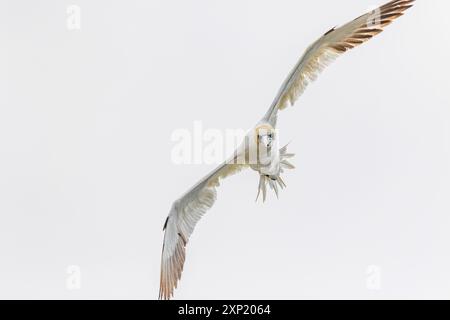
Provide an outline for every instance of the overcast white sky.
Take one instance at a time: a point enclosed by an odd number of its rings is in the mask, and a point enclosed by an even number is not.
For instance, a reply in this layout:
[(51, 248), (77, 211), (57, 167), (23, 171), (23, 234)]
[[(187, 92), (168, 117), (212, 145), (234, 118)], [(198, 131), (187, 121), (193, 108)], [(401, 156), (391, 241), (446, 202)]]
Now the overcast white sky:
[[(307, 45), (332, 27), (351, 20), (384, 1), (221, 0), (33, 1), (0, 1), (0, 88), (0, 220), (0, 298), (124, 298), (155, 299), (158, 292), (162, 226), (172, 202), (214, 167), (210, 165), (176, 165), (171, 161), (172, 133), (178, 129), (192, 129), (195, 121), (201, 121), (205, 129), (249, 129), (265, 112), (282, 82)], [(199, 223), (188, 246), (186, 266), (175, 298), (183, 299), (418, 298), (450, 298), (450, 109), (449, 58), (450, 2), (445, 0), (417, 1), (416, 6), (375, 39), (340, 58), (305, 93), (296, 106), (280, 114), (281, 143), (291, 142), (297, 168), (285, 176), (288, 187), (277, 201), (272, 195), (266, 204), (255, 203), (258, 179), (254, 172), (245, 172), (226, 181), (220, 189), (217, 203)], [(66, 8), (73, 3), (81, 8), (81, 30), (68, 30)], [(67, 267), (77, 265), (81, 271), (81, 287), (77, 290), (67, 290)], [(380, 286), (373, 286), (374, 275)]]

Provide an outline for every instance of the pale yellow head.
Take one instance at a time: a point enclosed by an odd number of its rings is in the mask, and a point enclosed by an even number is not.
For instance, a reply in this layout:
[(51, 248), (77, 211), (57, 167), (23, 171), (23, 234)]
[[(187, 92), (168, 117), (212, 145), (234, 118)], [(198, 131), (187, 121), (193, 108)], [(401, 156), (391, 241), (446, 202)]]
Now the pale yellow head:
[(257, 146), (263, 146), (268, 149), (269, 148), (273, 145), (275, 138), (275, 134), (276, 134), (275, 130), (271, 125), (267, 124), (262, 124), (258, 126), (257, 126), (255, 130), (255, 137)]

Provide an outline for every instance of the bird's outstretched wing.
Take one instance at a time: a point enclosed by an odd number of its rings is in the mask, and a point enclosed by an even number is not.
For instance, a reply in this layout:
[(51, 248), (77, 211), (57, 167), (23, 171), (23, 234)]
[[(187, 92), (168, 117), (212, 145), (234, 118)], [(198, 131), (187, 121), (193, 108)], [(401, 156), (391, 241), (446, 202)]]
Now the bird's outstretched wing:
[(176, 287), (181, 275), (185, 259), (185, 247), (197, 223), (200, 219), (213, 205), (216, 199), (216, 190), (221, 180), (242, 170), (248, 166), (241, 164), (235, 164), (231, 162), (226, 162), (204, 178), (195, 186), (183, 196), (174, 202), (163, 228), (165, 232), (162, 252), (159, 299), (170, 299)]
[(322, 70), (333, 61), (341, 54), (365, 42), (382, 31), (384, 27), (388, 25), (397, 18), (403, 15), (403, 12), (412, 6), (414, 0), (394, 0), (338, 28), (334, 28), (327, 32), (318, 40), (308, 47), (306, 51), (284, 82), (270, 108), (266, 114), (263, 120), (275, 125), (278, 110), (286, 108), (290, 104), (292, 106), (304, 91), (310, 82), (314, 81)]

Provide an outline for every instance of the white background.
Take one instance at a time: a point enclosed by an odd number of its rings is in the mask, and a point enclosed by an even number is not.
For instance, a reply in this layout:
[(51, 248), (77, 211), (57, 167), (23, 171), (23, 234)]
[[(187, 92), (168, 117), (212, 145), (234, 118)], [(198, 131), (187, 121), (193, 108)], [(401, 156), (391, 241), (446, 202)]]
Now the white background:
[[(377, 1), (226, 0), (28, 1), (0, 1), (0, 234), (0, 298), (125, 298), (154, 299), (158, 295), (162, 226), (172, 202), (214, 167), (207, 165), (175, 165), (171, 160), (171, 133), (180, 128), (192, 129), (195, 120), (201, 120), (205, 128), (224, 129), (250, 128), (265, 112), (282, 82), (307, 45), (335, 25), (345, 23), (381, 3)], [(288, 187), (277, 201), (272, 195), (266, 204), (254, 203), (259, 178), (250, 170), (227, 180), (220, 189), (218, 201), (198, 225), (187, 248), (187, 260), (176, 298), (194, 299), (407, 298), (450, 298), (450, 175), (449, 18), (450, 3), (445, 0), (421, 1), (375, 39), (340, 58), (310, 87), (294, 107), (280, 113), (281, 144), (293, 140), (289, 148), (296, 153), (296, 169), (284, 177)], [(66, 7), (74, 3), (81, 8), (81, 30), (68, 30)], [(81, 289), (67, 290), (67, 268), (72, 264), (81, 267)], [(379, 290), (372, 290), (367, 270), (372, 264), (381, 269)]]

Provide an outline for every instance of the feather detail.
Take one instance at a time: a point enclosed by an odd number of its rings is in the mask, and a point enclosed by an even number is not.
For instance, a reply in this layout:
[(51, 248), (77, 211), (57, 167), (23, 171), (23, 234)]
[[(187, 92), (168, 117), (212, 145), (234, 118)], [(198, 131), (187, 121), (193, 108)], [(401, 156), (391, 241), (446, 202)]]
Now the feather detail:
[(270, 177), (261, 173), (260, 176), (258, 190), (256, 200), (257, 201), (261, 193), (263, 194), (263, 204), (266, 199), (267, 185), (269, 185), (270, 189), (274, 191), (275, 195), (279, 198), (279, 186), (282, 190), (287, 187), (280, 175), (284, 172), (283, 168), (290, 169), (294, 169), (295, 167), (285, 159), (287, 158), (291, 158), (295, 155), (291, 153), (287, 153), (287, 145), (280, 149), (280, 167), (278, 175), (274, 177)]
[(290, 73), (284, 82), (263, 120), (272, 124), (276, 123), (277, 115), (278, 111), (284, 109), (290, 105), (292, 106), (303, 93), (309, 84), (315, 80), (321, 72), (339, 56), (343, 53), (356, 47), (372, 38), (376, 35), (382, 32), (385, 27), (390, 24), (396, 19), (403, 15), (403, 12), (412, 7), (414, 0), (394, 0), (338, 28), (333, 28), (326, 33), (309, 47)]
[(169, 300), (173, 295), (174, 289), (176, 289), (182, 273), (185, 260), (186, 250), (185, 248), (194, 229), (197, 223), (206, 212), (212, 207), (216, 200), (217, 194), (216, 188), (220, 185), (220, 181), (246, 168), (248, 166), (237, 164), (224, 164), (203, 179), (194, 187), (182, 197), (174, 203), (164, 225), (164, 238), (161, 261), (161, 266), (159, 299)]

